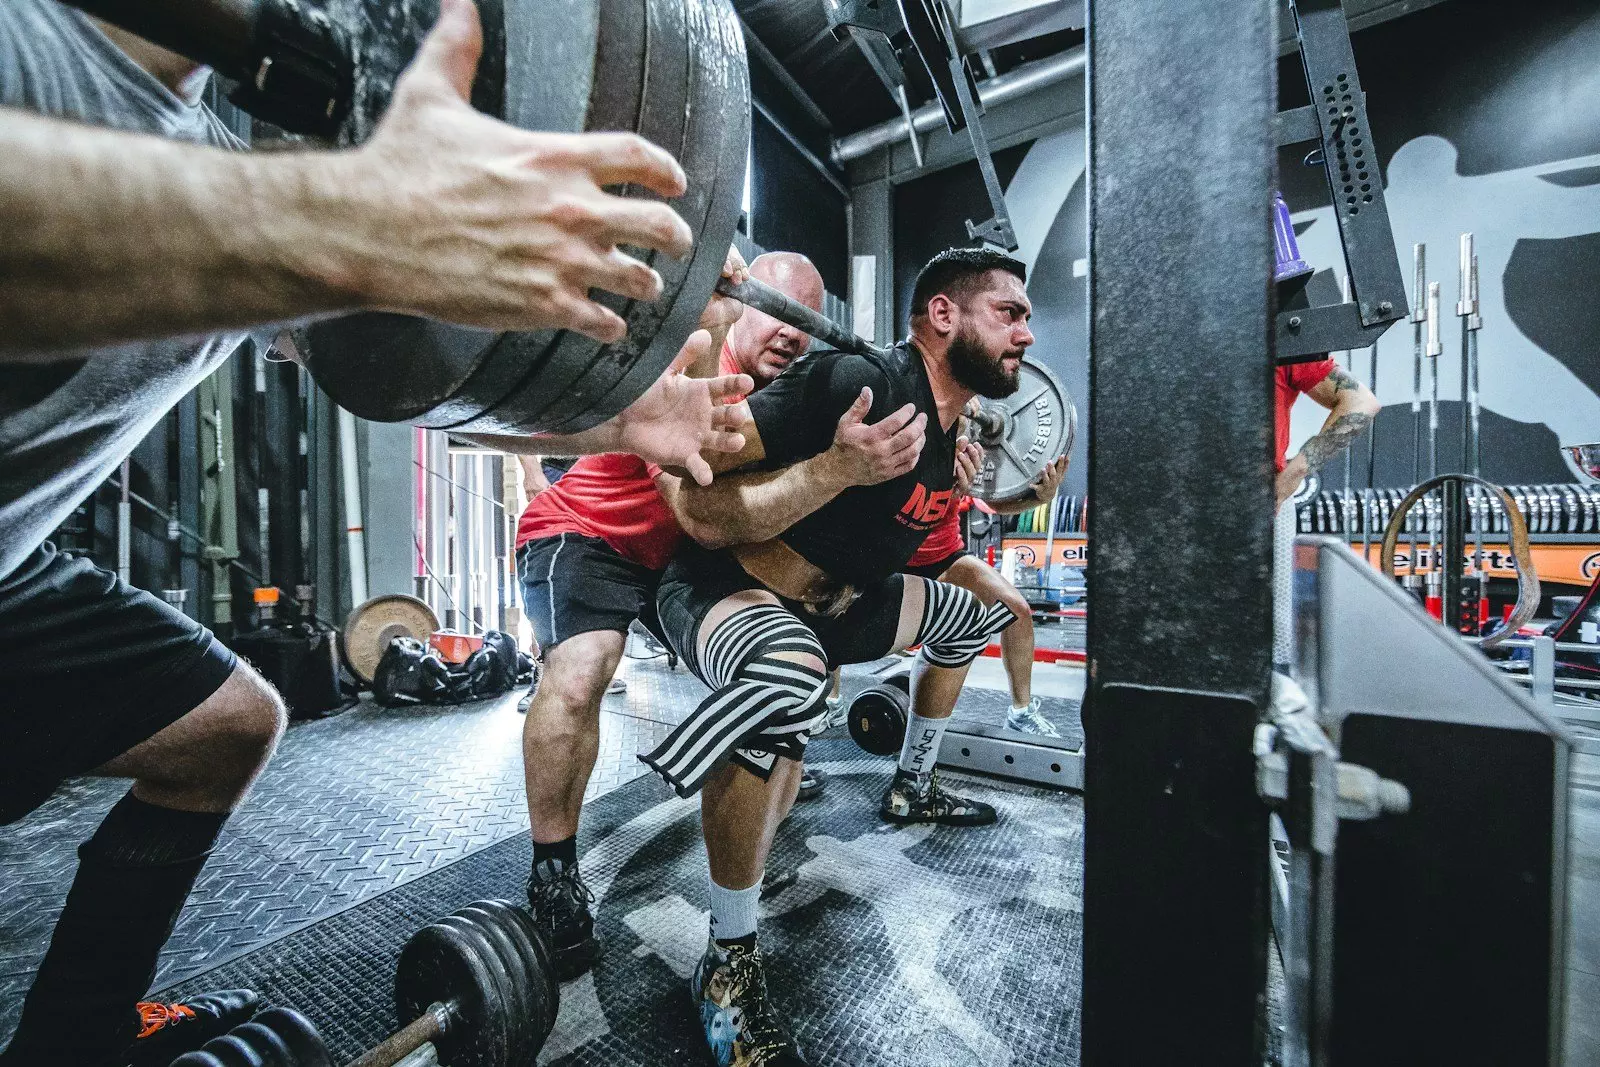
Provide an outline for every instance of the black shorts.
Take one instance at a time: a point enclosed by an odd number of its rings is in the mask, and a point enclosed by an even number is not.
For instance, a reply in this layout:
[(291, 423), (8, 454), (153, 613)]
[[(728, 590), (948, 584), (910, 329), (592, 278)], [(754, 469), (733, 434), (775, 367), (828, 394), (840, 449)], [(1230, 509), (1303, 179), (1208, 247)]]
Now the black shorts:
[(576, 533), (563, 533), (528, 541), (518, 549), (517, 558), (525, 611), (541, 650), (547, 650), (563, 640), (587, 632), (608, 630), (626, 634), (633, 619), (644, 617), (647, 625), (653, 622), (653, 605), (660, 573), (628, 559), (604, 541)]
[(0, 583), (0, 703), (7, 739), (0, 749), (0, 823), (12, 822), (45, 801), (63, 779), (89, 772), (150, 738), (206, 701), (232, 674), (238, 659), (203, 626), (149, 593), (124, 584), (115, 575), (85, 559), (64, 554), (46, 542)]
[(939, 580), (948, 569), (964, 556), (973, 555), (969, 550), (962, 548), (931, 564), (915, 565), (908, 565), (903, 568), (903, 573), (911, 574), (932, 580)]
[[(710, 551), (691, 543), (670, 562), (662, 577), (656, 603), (662, 634), (684, 662), (700, 677), (696, 648), (700, 627), (714, 606), (730, 595), (748, 589), (767, 589), (763, 584), (750, 576), (728, 551)], [(896, 573), (877, 585), (865, 589), (844, 613), (835, 619), (811, 612), (805, 605), (780, 597), (778, 602), (814, 632), (824, 650), (829, 667), (873, 661), (893, 652), (902, 609), (903, 577)]]

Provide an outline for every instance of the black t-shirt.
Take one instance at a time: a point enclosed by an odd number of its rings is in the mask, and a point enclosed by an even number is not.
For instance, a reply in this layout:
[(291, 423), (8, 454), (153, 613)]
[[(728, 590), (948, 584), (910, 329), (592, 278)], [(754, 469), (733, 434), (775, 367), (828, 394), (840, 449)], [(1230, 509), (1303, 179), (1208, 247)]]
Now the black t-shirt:
[(851, 487), (780, 535), (780, 539), (800, 555), (835, 578), (860, 585), (871, 584), (901, 570), (952, 504), (956, 430), (941, 431), (936, 403), (921, 355), (909, 344), (901, 344), (882, 357), (820, 352), (799, 363), (747, 400), (766, 451), (762, 469), (783, 468), (821, 453), (831, 447), (838, 420), (867, 386), (874, 392), (867, 423), (877, 422), (909, 402), (928, 417), (927, 437), (916, 469), (877, 485)]

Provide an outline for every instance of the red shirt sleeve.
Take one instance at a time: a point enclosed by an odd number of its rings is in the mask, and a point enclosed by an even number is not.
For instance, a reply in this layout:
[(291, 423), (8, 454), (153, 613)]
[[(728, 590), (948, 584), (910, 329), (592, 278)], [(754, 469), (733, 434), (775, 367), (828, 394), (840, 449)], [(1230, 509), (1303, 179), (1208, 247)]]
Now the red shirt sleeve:
[(1321, 360), (1290, 364), (1286, 367), (1290, 384), (1298, 394), (1308, 392), (1323, 382), (1332, 373), (1337, 363), (1329, 356)]

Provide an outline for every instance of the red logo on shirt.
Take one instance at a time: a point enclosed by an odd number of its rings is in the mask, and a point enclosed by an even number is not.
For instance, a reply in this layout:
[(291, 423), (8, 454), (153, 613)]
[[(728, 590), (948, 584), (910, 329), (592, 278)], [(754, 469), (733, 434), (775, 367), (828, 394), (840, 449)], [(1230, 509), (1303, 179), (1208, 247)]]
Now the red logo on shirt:
[(900, 510), (899, 517), (906, 525), (925, 528), (930, 527), (944, 517), (949, 507), (954, 491), (949, 489), (929, 493), (926, 487), (919, 483), (913, 489), (910, 497)]

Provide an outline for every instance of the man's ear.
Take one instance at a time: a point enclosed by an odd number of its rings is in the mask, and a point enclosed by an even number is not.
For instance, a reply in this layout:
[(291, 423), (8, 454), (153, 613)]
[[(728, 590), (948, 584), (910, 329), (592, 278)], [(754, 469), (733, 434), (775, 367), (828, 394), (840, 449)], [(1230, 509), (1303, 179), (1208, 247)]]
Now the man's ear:
[(953, 300), (945, 294), (936, 294), (928, 301), (926, 318), (936, 333), (943, 335), (953, 332), (955, 325), (955, 317), (960, 310)]

